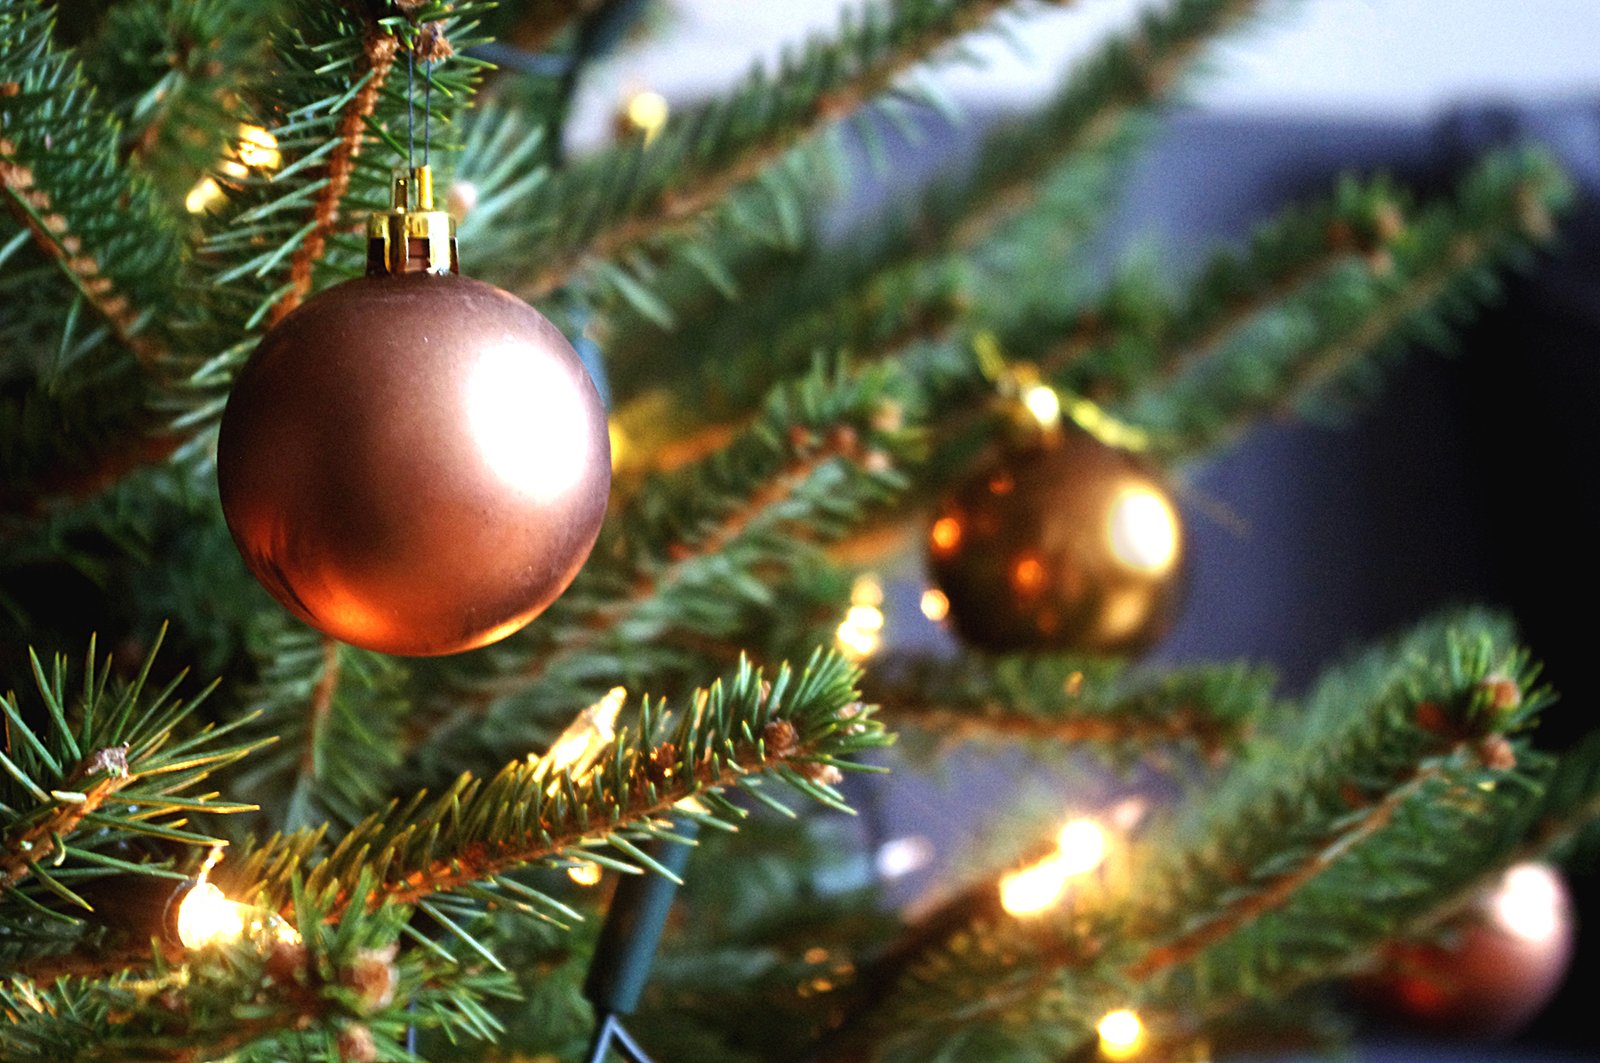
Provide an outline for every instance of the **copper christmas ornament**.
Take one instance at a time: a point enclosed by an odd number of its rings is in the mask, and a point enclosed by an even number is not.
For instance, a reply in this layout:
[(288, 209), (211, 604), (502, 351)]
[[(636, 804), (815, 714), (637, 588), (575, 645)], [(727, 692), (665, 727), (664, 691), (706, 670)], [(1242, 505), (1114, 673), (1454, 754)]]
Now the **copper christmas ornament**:
[(218, 446), (218, 482), (227, 523), (250, 569), (275, 597), (303, 620), (350, 644), (396, 655), (438, 655), (468, 650), (497, 640), (528, 623), (568, 586), (596, 541), (609, 493), (610, 459), (605, 409), (575, 352), (552, 322), (507, 292), (457, 274), (451, 221), (432, 207), (422, 170), (417, 210), (408, 210), (404, 181), (397, 182), (396, 207), (369, 226), (369, 275), (329, 288), (289, 314), (266, 335), (240, 374), (224, 415)]
[(982, 465), (943, 500), (928, 533), (928, 562), (932, 580), (948, 599), (948, 619), (964, 642), (990, 650), (1063, 649), (1110, 654), (1134, 653), (1149, 646), (1169, 629), (1177, 614), (1184, 586), (1184, 542), (1177, 511), (1159, 477), (1134, 458), (1071, 426), (1051, 431), (1025, 446), (1008, 448)]
[(1357, 982), (1359, 994), (1387, 1017), (1423, 1032), (1455, 1038), (1505, 1037), (1526, 1025), (1553, 998), (1568, 968), (1575, 941), (1573, 903), (1560, 872), (1546, 863), (1524, 863), (1513, 866), (1437, 941), (1400, 943), (1385, 949), (1379, 971)]

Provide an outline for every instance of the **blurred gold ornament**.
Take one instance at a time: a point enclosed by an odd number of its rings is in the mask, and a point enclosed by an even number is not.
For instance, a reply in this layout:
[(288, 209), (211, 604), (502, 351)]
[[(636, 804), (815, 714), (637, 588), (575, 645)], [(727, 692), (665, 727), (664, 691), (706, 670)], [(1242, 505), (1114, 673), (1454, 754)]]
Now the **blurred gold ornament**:
[(1185, 582), (1183, 533), (1178, 513), (1159, 477), (1131, 455), (1107, 446), (1071, 426), (1041, 434), (1030, 444), (1006, 449), (977, 468), (943, 500), (928, 533), (928, 561), (933, 583), (948, 598), (950, 623), (965, 641), (988, 650), (1062, 649), (1111, 654), (1135, 653), (1150, 646), (1168, 630), (1176, 617)]

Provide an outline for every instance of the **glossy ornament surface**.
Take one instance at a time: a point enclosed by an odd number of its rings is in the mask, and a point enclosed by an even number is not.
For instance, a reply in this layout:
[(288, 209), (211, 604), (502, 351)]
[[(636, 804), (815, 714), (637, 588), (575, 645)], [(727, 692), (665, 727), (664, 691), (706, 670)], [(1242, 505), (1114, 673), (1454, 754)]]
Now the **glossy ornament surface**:
[(1458, 926), (1449, 928), (1438, 941), (1398, 943), (1385, 950), (1381, 970), (1357, 982), (1358, 993), (1384, 1015), (1411, 1029), (1452, 1038), (1508, 1037), (1527, 1024), (1554, 996), (1570, 963), (1575, 941), (1573, 902), (1560, 872), (1546, 863), (1524, 863), (1513, 866), (1473, 904)]
[(380, 262), (371, 275), (340, 284), (308, 300), (268, 332), (237, 380), (222, 423), (218, 447), (218, 486), (229, 527), (250, 569), (277, 599), (308, 623), (352, 645), (398, 655), (439, 655), (485, 646), (521, 627), (550, 604), (574, 578), (597, 538), (610, 490), (610, 457), (605, 411), (576, 354), (555, 326), (514, 295), (450, 272), (386, 272)]
[(927, 556), (931, 579), (948, 600), (947, 620), (966, 643), (994, 651), (1051, 649), (1127, 655), (1148, 647), (1170, 629), (1181, 603), (1185, 582), (1184, 536), (1177, 510), (1159, 477), (1130, 454), (1107, 446), (1072, 426), (1024, 446), (1008, 448), (984, 463), (942, 501), (928, 532)]

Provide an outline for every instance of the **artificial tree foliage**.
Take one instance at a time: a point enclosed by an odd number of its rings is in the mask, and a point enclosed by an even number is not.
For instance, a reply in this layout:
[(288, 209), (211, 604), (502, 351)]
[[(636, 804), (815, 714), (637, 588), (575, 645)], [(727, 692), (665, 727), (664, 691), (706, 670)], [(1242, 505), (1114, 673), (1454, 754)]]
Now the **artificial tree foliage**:
[[(1001, 394), (1017, 366), (1097, 414), (1169, 470), (1221, 451), (1264, 416), (1338, 406), (1398, 355), (1436, 344), (1556, 233), (1571, 190), (1558, 165), (1536, 147), (1486, 155), (1445, 194), (1423, 199), (1381, 175), (1353, 175), (1218, 253), (1178, 290), (1133, 262), (1096, 284), (1062, 288), (1116, 192), (1116, 177), (1216, 38), (1247, 29), (1270, 0), (1166, 0), (1080, 61), (1033, 111), (991, 123), (972, 157), (839, 231), (827, 219), (887, 127), (959, 120), (932, 77), (980, 34), (1015, 31), (1035, 5), (1021, 0), (872, 0), (712, 99), (682, 102), (663, 126), (576, 156), (560, 141), (581, 75), (647, 6), (622, 0), (101, 0), (0, 0), (0, 663), (6, 682), (0, 778), (0, 1056), (7, 1060), (580, 1059), (595, 1018), (582, 988), (615, 880), (670, 872), (659, 848), (699, 839), (634, 1033), (663, 1061), (1092, 1059), (1100, 1016), (1133, 1007), (1145, 1018), (1151, 1060), (1321, 1042), (1330, 1028), (1325, 987), (1362, 968), (1387, 941), (1436, 933), (1503, 867), (1584, 847), (1600, 805), (1600, 745), (1539, 753), (1529, 737), (1553, 699), (1504, 620), (1472, 610), (1435, 618), (1336, 671), (1296, 702), (1262, 668), (1225, 662), (1164, 672), (1063, 652), (845, 657), (833, 642), (857, 576), (920, 542), (923, 515), (1007, 424)], [(531, 301), (604, 361), (619, 444), (609, 516), (593, 555), (568, 592), (521, 633), (459, 658), (407, 661), (338, 645), (294, 620), (249, 580), (216, 502), (212, 446), (231, 382), (262, 333), (317, 291), (363, 270), (363, 215), (387, 205), (392, 174), (413, 161), (416, 125), (458, 223), (466, 269)], [(844, 772), (872, 786), (898, 733), (918, 770), (966, 740), (1160, 770), (1172, 795), (1057, 912), (1025, 920), (1003, 910), (996, 882), (1012, 863), (974, 858), (930, 909), (894, 913), (846, 816)], [(257, 914), (258, 929), (216, 945), (174, 939), (162, 908), (133, 903), (202, 878)], [(1004, 849), (1023, 860), (1054, 828), (1016, 809)]]

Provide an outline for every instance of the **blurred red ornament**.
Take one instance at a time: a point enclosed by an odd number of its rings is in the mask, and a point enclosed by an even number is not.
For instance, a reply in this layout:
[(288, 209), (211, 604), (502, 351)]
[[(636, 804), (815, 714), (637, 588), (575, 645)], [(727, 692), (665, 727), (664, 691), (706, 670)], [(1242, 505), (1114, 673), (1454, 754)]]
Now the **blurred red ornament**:
[(1440, 941), (1396, 944), (1387, 948), (1381, 970), (1359, 981), (1358, 992), (1380, 1012), (1406, 1026), (1436, 1035), (1457, 1038), (1506, 1037), (1527, 1024), (1554, 997), (1571, 959), (1575, 939), (1573, 908), (1568, 888), (1556, 868), (1540, 863), (1525, 863), (1514, 866), (1472, 906), (1461, 924)]

